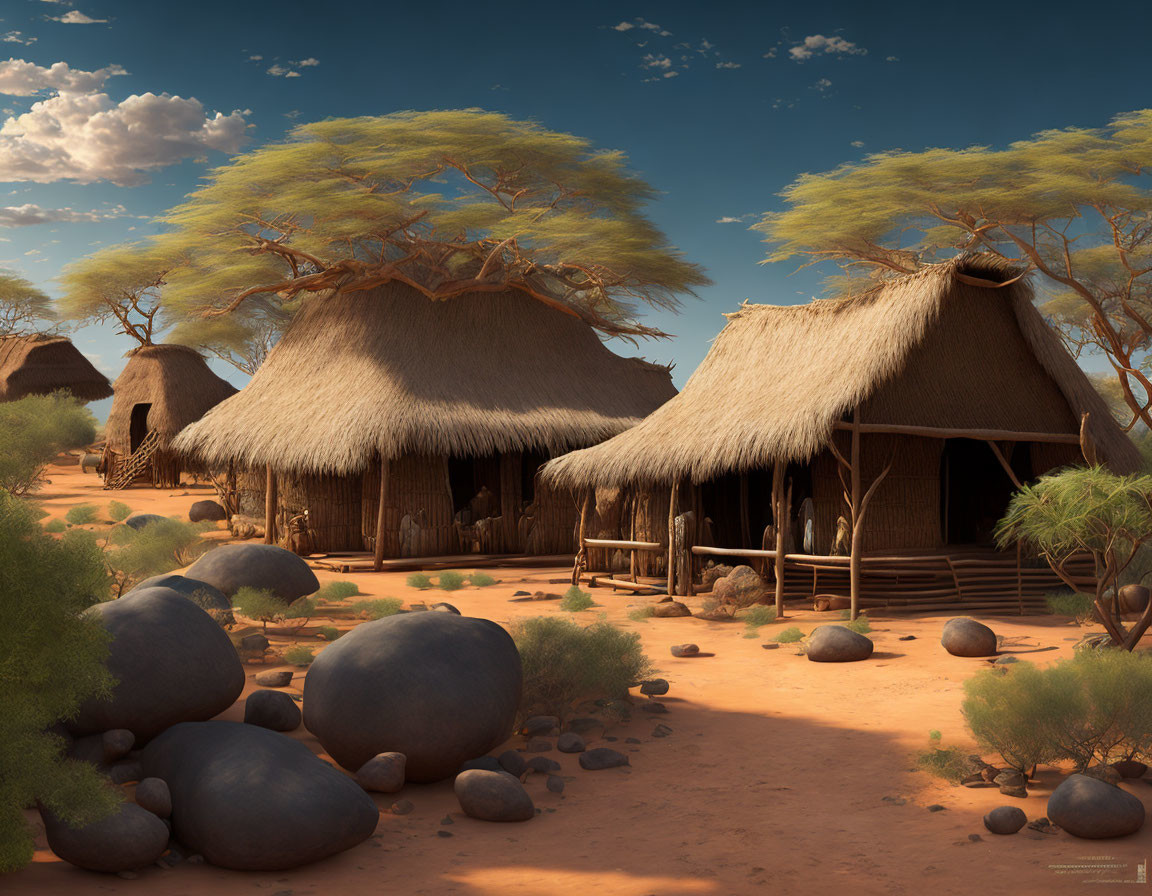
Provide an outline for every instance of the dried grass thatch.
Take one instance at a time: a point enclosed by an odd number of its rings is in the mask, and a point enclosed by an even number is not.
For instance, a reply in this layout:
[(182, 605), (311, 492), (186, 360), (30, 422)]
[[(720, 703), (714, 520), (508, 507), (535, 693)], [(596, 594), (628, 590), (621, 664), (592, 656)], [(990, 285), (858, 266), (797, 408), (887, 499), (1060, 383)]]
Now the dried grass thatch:
[(114, 384), (115, 395), (106, 425), (107, 446), (119, 455), (128, 455), (131, 446), (130, 437), (132, 410), (137, 404), (151, 404), (147, 419), (147, 428), (158, 432), (161, 449), (167, 449), (175, 437), (185, 426), (199, 419), (211, 408), (237, 392), (236, 388), (212, 372), (204, 358), (195, 350), (185, 346), (164, 344), (144, 346), (133, 351), (126, 366)]
[(34, 394), (47, 394), (61, 389), (68, 390), (75, 398), (86, 402), (100, 400), (112, 396), (112, 388), (108, 381), (76, 348), (68, 338), (48, 335), (0, 336), (0, 401), (12, 401)]
[(1102, 459), (1120, 471), (1138, 468), (1140, 456), (1093, 387), (1034, 307), (1032, 289), (1023, 279), (994, 289), (1020, 273), (986, 257), (968, 257), (930, 266), (857, 295), (793, 306), (746, 305), (733, 315), (681, 393), (637, 426), (603, 444), (553, 460), (543, 474), (559, 486), (666, 483), (681, 478), (700, 483), (727, 472), (750, 470), (780, 460), (807, 461), (828, 442), (835, 424), (860, 406), (862, 422), (1075, 434), (1085, 411)]
[(279, 471), (344, 474), (362, 471), (380, 456), (392, 458), (407, 454), (463, 456), (536, 449), (554, 454), (602, 441), (632, 426), (675, 394), (667, 368), (611, 353), (587, 324), (516, 291), (468, 294), (443, 301), (431, 301), (410, 287), (394, 282), (370, 290), (321, 294), (311, 298), (247, 387), (180, 434), (176, 446), (215, 466), (234, 461), (245, 467), (270, 464)]

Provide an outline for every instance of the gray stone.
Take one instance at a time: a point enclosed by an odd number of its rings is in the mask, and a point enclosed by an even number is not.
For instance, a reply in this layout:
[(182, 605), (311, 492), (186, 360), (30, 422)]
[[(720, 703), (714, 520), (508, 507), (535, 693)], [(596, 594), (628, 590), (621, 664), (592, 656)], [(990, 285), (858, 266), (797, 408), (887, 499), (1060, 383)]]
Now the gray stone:
[(582, 768), (586, 770), (600, 770), (629, 765), (629, 761), (627, 756), (613, 749), (601, 747), (592, 749), (580, 754), (579, 761)]
[(520, 728), (519, 733), (524, 736), (529, 737), (540, 735), (550, 735), (560, 727), (560, 719), (555, 716), (541, 715), (537, 716), (529, 717)]
[(576, 753), (583, 752), (586, 748), (584, 738), (574, 732), (565, 732), (558, 737), (557, 744), (557, 748), (560, 752), (569, 753)]
[(300, 709), (289, 695), (281, 691), (271, 690), (260, 690), (250, 693), (245, 702), (244, 722), (276, 731), (286, 732), (294, 730), (299, 727), (302, 717)]
[(189, 509), (188, 516), (190, 521), (194, 522), (209, 521), (215, 522), (224, 520), (228, 517), (224, 507), (214, 500), (202, 500), (193, 503)]
[(93, 871), (112, 873), (126, 872), (154, 864), (167, 849), (170, 833), (164, 822), (154, 814), (131, 802), (125, 802), (112, 814), (78, 829), (69, 826), (46, 810), (41, 811), (49, 847), (60, 858), (76, 866)]
[(489, 755), (485, 755), (467, 761), (461, 764), (457, 773), (469, 770), (477, 770), (500, 771), (504, 770), (502, 764), (495, 758)]
[(807, 640), (805, 653), (809, 661), (830, 663), (835, 662), (852, 662), (868, 659), (872, 654), (875, 646), (869, 638), (842, 625), (821, 625), (813, 630)]
[(664, 679), (659, 678), (641, 682), (640, 687), (641, 694), (648, 696), (663, 696), (669, 692), (669, 683)]
[(321, 652), (311, 666), (304, 685), (304, 722), (336, 762), (353, 770), (380, 752), (402, 752), (407, 758), (407, 777), (412, 782), (430, 782), (453, 776), (463, 762), (485, 753), (504, 742), (512, 731), (521, 696), (522, 674), (520, 659), (515, 643), (502, 627), (487, 620), (444, 613), (395, 615), (360, 625)]
[(105, 732), (101, 735), (101, 744), (104, 763), (111, 763), (126, 756), (135, 745), (135, 735), (128, 729), (113, 729)]
[(519, 778), (527, 769), (527, 761), (521, 753), (515, 750), (508, 750), (500, 754), (497, 760), (500, 767), (505, 771)]
[(518, 779), (508, 773), (479, 770), (470, 770), (457, 775), (454, 784), (454, 791), (463, 811), (471, 817), (485, 821), (508, 822), (525, 821), (535, 817), (535, 808), (532, 799)]
[(266, 636), (262, 633), (257, 632), (242, 637), (239, 643), (240, 649), (248, 653), (262, 653), (267, 650), (270, 644)]
[(356, 779), (365, 790), (374, 792), (387, 793), (397, 792), (403, 788), (405, 781), (405, 757), (402, 753), (390, 752), (378, 754), (356, 771)]
[(171, 815), (172, 807), (172, 802), (170, 790), (164, 780), (154, 777), (147, 777), (138, 782), (135, 789), (135, 798), (137, 805), (161, 818), (167, 818)]
[(1027, 822), (1027, 817), (1021, 808), (1014, 806), (1001, 806), (991, 811), (984, 816), (984, 825), (990, 832), (1000, 835), (1007, 835), (1014, 834), (1021, 830)]
[(747, 565), (741, 565), (736, 567), (727, 575), (715, 581), (712, 588), (712, 597), (719, 605), (740, 608), (749, 607), (766, 601), (770, 593), (768, 586), (758, 573)]
[(994, 632), (986, 625), (968, 617), (956, 617), (948, 621), (943, 627), (941, 643), (948, 653), (961, 657), (983, 657), (997, 655), (997, 640)]
[(202, 556), (186, 570), (186, 576), (209, 583), (231, 598), (242, 587), (270, 590), (282, 600), (290, 602), (319, 590), (319, 583), (313, 571), (301, 557), (276, 545), (254, 544), (227, 544), (213, 549)]
[(260, 672), (255, 675), (255, 683), (263, 687), (279, 688), (288, 686), (294, 678), (294, 672), (290, 670), (271, 670), (269, 671)]
[(179, 724), (169, 729), (146, 746), (142, 756), (147, 775), (163, 778), (171, 788), (173, 806), (172, 819), (175, 838), (189, 849), (203, 855), (211, 864), (235, 870), (281, 870), (308, 864), (350, 848), (371, 836), (379, 818), (374, 802), (356, 782), (317, 757), (301, 742), (259, 726), (219, 721)]
[(443, 602), (439, 602), (431, 605), (430, 610), (434, 611), (450, 613), (457, 615), (461, 615), (460, 610), (450, 603)]
[(221, 591), (208, 583), (177, 574), (163, 574), (146, 579), (133, 588), (128, 594), (152, 587), (163, 587), (168, 588), (191, 600), (211, 615), (219, 624), (229, 626), (235, 623), (230, 599)]
[(1145, 813), (1143, 802), (1115, 785), (1081, 774), (1073, 774), (1063, 781), (1052, 793), (1047, 803), (1047, 818), (1074, 836), (1089, 839), (1102, 839), (1126, 836), (1138, 831), (1144, 823)]
[(127, 758), (116, 762), (106, 768), (106, 773), (109, 779), (115, 784), (122, 784), (141, 780), (144, 776), (142, 766), (139, 760)]
[(547, 757), (537, 756), (527, 760), (525, 764), (526, 768), (536, 773), (547, 774), (560, 771), (562, 766), (559, 763)]
[(549, 791), (557, 794), (562, 793), (565, 787), (565, 783), (563, 779), (555, 775), (549, 775), (546, 782), (546, 787)]
[(176, 592), (166, 588), (148, 588), (118, 599), (92, 606), (84, 613), (99, 620), (111, 636), (107, 668), (116, 682), (110, 699), (91, 698), (82, 704), (76, 718), (67, 724), (72, 734), (83, 735), (121, 728), (131, 730), (138, 743), (144, 743), (177, 722), (207, 720), (231, 706), (243, 689), (246, 674), (228, 635), (206, 612)]
[(664, 601), (653, 605), (653, 617), (658, 618), (664, 618), (687, 617), (692, 615), (688, 607), (683, 603), (676, 601)]
[(411, 813), (415, 807), (411, 801), (407, 800), (400, 800), (393, 803), (390, 808), (391, 815), (406, 815)]
[(141, 513), (130, 515), (122, 524), (138, 531), (156, 523), (163, 523), (172, 522), (168, 518), (157, 514)]
[(699, 655), (700, 649), (698, 645), (690, 643), (675, 645), (671, 646), (670, 651), (672, 656), (680, 658), (694, 657)]

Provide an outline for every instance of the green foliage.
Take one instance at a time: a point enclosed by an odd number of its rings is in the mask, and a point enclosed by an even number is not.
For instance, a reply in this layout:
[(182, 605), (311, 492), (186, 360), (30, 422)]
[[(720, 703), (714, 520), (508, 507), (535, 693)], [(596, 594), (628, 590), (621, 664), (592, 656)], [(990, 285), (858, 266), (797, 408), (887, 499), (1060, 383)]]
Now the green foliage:
[(629, 611), (628, 618), (633, 621), (640, 622), (646, 621), (654, 616), (655, 611), (653, 607), (649, 606), (646, 606)]
[(59, 452), (88, 446), (95, 438), (95, 422), (90, 412), (78, 401), (62, 392), (48, 396), (35, 395), (14, 401), (0, 403), (0, 490), (18, 496), (28, 495), (41, 484), (45, 468)]
[(578, 700), (620, 700), (627, 697), (629, 687), (654, 673), (651, 663), (641, 650), (639, 634), (625, 632), (604, 621), (585, 627), (560, 617), (533, 617), (516, 621), (510, 631), (519, 651), (523, 665), (524, 685), (521, 706), (522, 716), (544, 713), (566, 718)]
[(861, 634), (866, 634), (872, 631), (869, 621), (866, 616), (862, 615), (855, 620), (851, 620), (840, 623), (844, 627)]
[(577, 612), (589, 609), (596, 606), (590, 594), (581, 590), (578, 586), (573, 585), (565, 591), (559, 604), (559, 608), (564, 611), (571, 612)]
[(312, 649), (302, 645), (294, 645), (283, 652), (283, 659), (286, 663), (302, 667), (310, 665), (315, 658)]
[(63, 739), (47, 732), (57, 722), (72, 716), (85, 698), (109, 694), (113, 683), (103, 663), (107, 655), (107, 634), (99, 622), (81, 612), (107, 596), (101, 559), (87, 532), (72, 532), (59, 539), (43, 535), (32, 507), (0, 493), (0, 613), (6, 621), (0, 628), (0, 689), (3, 693), (3, 711), (0, 715), (0, 863), (0, 871), (13, 871), (32, 859), (33, 841), (21, 811), (38, 800), (73, 824), (85, 824), (114, 809), (119, 793), (108, 788), (92, 766), (63, 758)]
[(132, 511), (130, 507), (122, 502), (114, 500), (109, 502), (108, 507), (109, 518), (116, 522), (121, 522), (131, 515)]
[(475, 571), (468, 577), (468, 581), (472, 586), (480, 588), (487, 587), (497, 584), (497, 580), (484, 572)]
[(971, 764), (962, 750), (956, 747), (939, 748), (934, 746), (920, 752), (916, 756), (917, 767), (927, 772), (955, 784), (959, 784), (971, 771)]
[(52, 300), (29, 281), (9, 271), (0, 271), (0, 337), (11, 335), (24, 335), (41, 331), (55, 319)]
[(353, 604), (351, 608), (354, 614), (374, 620), (398, 614), (403, 610), (403, 601), (395, 598), (383, 598), (371, 600), (360, 601)]
[(244, 617), (261, 622), (265, 631), (269, 622), (277, 622), (285, 620), (288, 609), (288, 604), (276, 595), (273, 591), (245, 586), (239, 589), (233, 597), (233, 607)]
[(336, 581), (327, 584), (321, 587), (313, 597), (319, 603), (335, 603), (360, 594), (359, 588), (354, 582)]
[(746, 628), (751, 632), (765, 625), (771, 624), (775, 622), (777, 617), (776, 609), (774, 606), (762, 605), (755, 605), (748, 610), (743, 617)]
[(1045, 603), (1050, 614), (1073, 617), (1078, 624), (1083, 624), (1092, 618), (1094, 606), (1093, 598), (1089, 595), (1081, 593), (1056, 592), (1045, 595)]
[(933, 742), (939, 742), (942, 740), (942, 736), (941, 732), (937, 729), (933, 729), (929, 731), (929, 740)]
[(211, 547), (200, 538), (201, 527), (174, 518), (154, 521), (138, 530), (126, 525), (115, 526), (108, 535), (109, 548), (105, 551), (105, 560), (112, 577), (114, 593), (117, 597), (145, 579), (188, 565)]
[(804, 632), (800, 629), (796, 627), (789, 627), (776, 635), (775, 640), (780, 643), (796, 643), (802, 641), (805, 636)]
[(333, 626), (322, 626), (317, 630), (321, 637), (330, 642), (338, 639), (343, 634), (340, 630)]
[(64, 532), (67, 527), (63, 520), (58, 519), (54, 519), (43, 525), (43, 528), (45, 532), (56, 534)]
[(431, 588), (432, 584), (428, 575), (420, 572), (409, 574), (406, 580), (407, 585), (416, 589), (423, 590)]
[(442, 590), (449, 591), (458, 590), (464, 586), (465, 578), (461, 573), (450, 570), (439, 573), (437, 583), (437, 587)]
[(81, 504), (69, 508), (65, 515), (65, 519), (69, 525), (81, 525), (90, 524), (97, 521), (98, 517), (98, 510), (95, 504)]
[(285, 610), (283, 615), (285, 620), (307, 620), (314, 616), (317, 610), (317, 602), (314, 598), (302, 597), (289, 604)]

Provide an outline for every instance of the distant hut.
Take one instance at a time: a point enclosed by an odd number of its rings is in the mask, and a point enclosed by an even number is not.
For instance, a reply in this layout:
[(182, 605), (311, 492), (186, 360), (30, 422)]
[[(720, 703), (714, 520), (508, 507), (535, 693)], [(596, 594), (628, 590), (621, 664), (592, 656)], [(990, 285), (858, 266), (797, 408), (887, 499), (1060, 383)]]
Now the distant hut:
[[(734, 313), (681, 393), (636, 426), (606, 442), (553, 460), (541, 474), (552, 486), (584, 490), (614, 486), (662, 503), (666, 514), (647, 512), (632, 524), (634, 540), (661, 543), (694, 563), (768, 561), (775, 567), (778, 591), (811, 595), (824, 589), (889, 604), (960, 600), (972, 609), (1042, 603), (1043, 592), (1060, 584), (1040, 563), (995, 553), (991, 531), (1019, 484), (1089, 455), (1124, 473), (1140, 467), (1140, 456), (1096, 391), (1034, 307), (1032, 289), (1016, 270), (983, 256), (967, 256), (891, 280), (861, 294), (793, 306), (746, 305)], [(669, 544), (668, 514), (694, 511), (682, 544)], [(849, 552), (836, 543), (838, 525), (852, 535)], [(796, 524), (801, 512), (812, 523), (808, 539)], [(686, 576), (672, 590), (686, 594), (695, 586)]]
[(0, 336), (0, 401), (11, 401), (35, 394), (46, 394), (65, 389), (82, 402), (96, 401), (109, 397), (113, 390), (107, 379), (80, 353), (69, 339), (60, 336), (42, 335)]
[(676, 393), (667, 368), (612, 353), (584, 321), (515, 290), (470, 293), (438, 302), (397, 281), (366, 290), (317, 294), (310, 299), (247, 387), (181, 433), (176, 444), (217, 469), (234, 469), (240, 487), (232, 508), (255, 515), (262, 500), (267, 540), (296, 533), (313, 551), (373, 551), (377, 566), (385, 558), (466, 553), (571, 552), (578, 510), (571, 496), (543, 486), (534, 478), (539, 466), (550, 457), (601, 441), (629, 428)]
[(187, 468), (188, 459), (173, 449), (172, 442), (181, 429), (200, 418), (210, 409), (236, 392), (236, 388), (212, 372), (204, 358), (193, 349), (180, 345), (158, 344), (139, 347), (130, 353), (128, 363), (114, 384), (115, 395), (106, 425), (106, 445), (103, 465), (106, 487), (122, 488), (143, 477), (157, 488), (170, 488), (179, 485), (181, 472)]

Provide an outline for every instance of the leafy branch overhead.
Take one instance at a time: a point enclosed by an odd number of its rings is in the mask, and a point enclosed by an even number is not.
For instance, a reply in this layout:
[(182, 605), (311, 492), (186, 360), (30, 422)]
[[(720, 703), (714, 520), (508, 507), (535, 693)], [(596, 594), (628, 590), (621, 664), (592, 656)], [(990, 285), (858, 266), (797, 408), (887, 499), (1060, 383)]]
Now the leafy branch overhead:
[(51, 299), (27, 280), (12, 273), (0, 271), (0, 337), (12, 335), (25, 335), (53, 330), (55, 315), (52, 308)]

